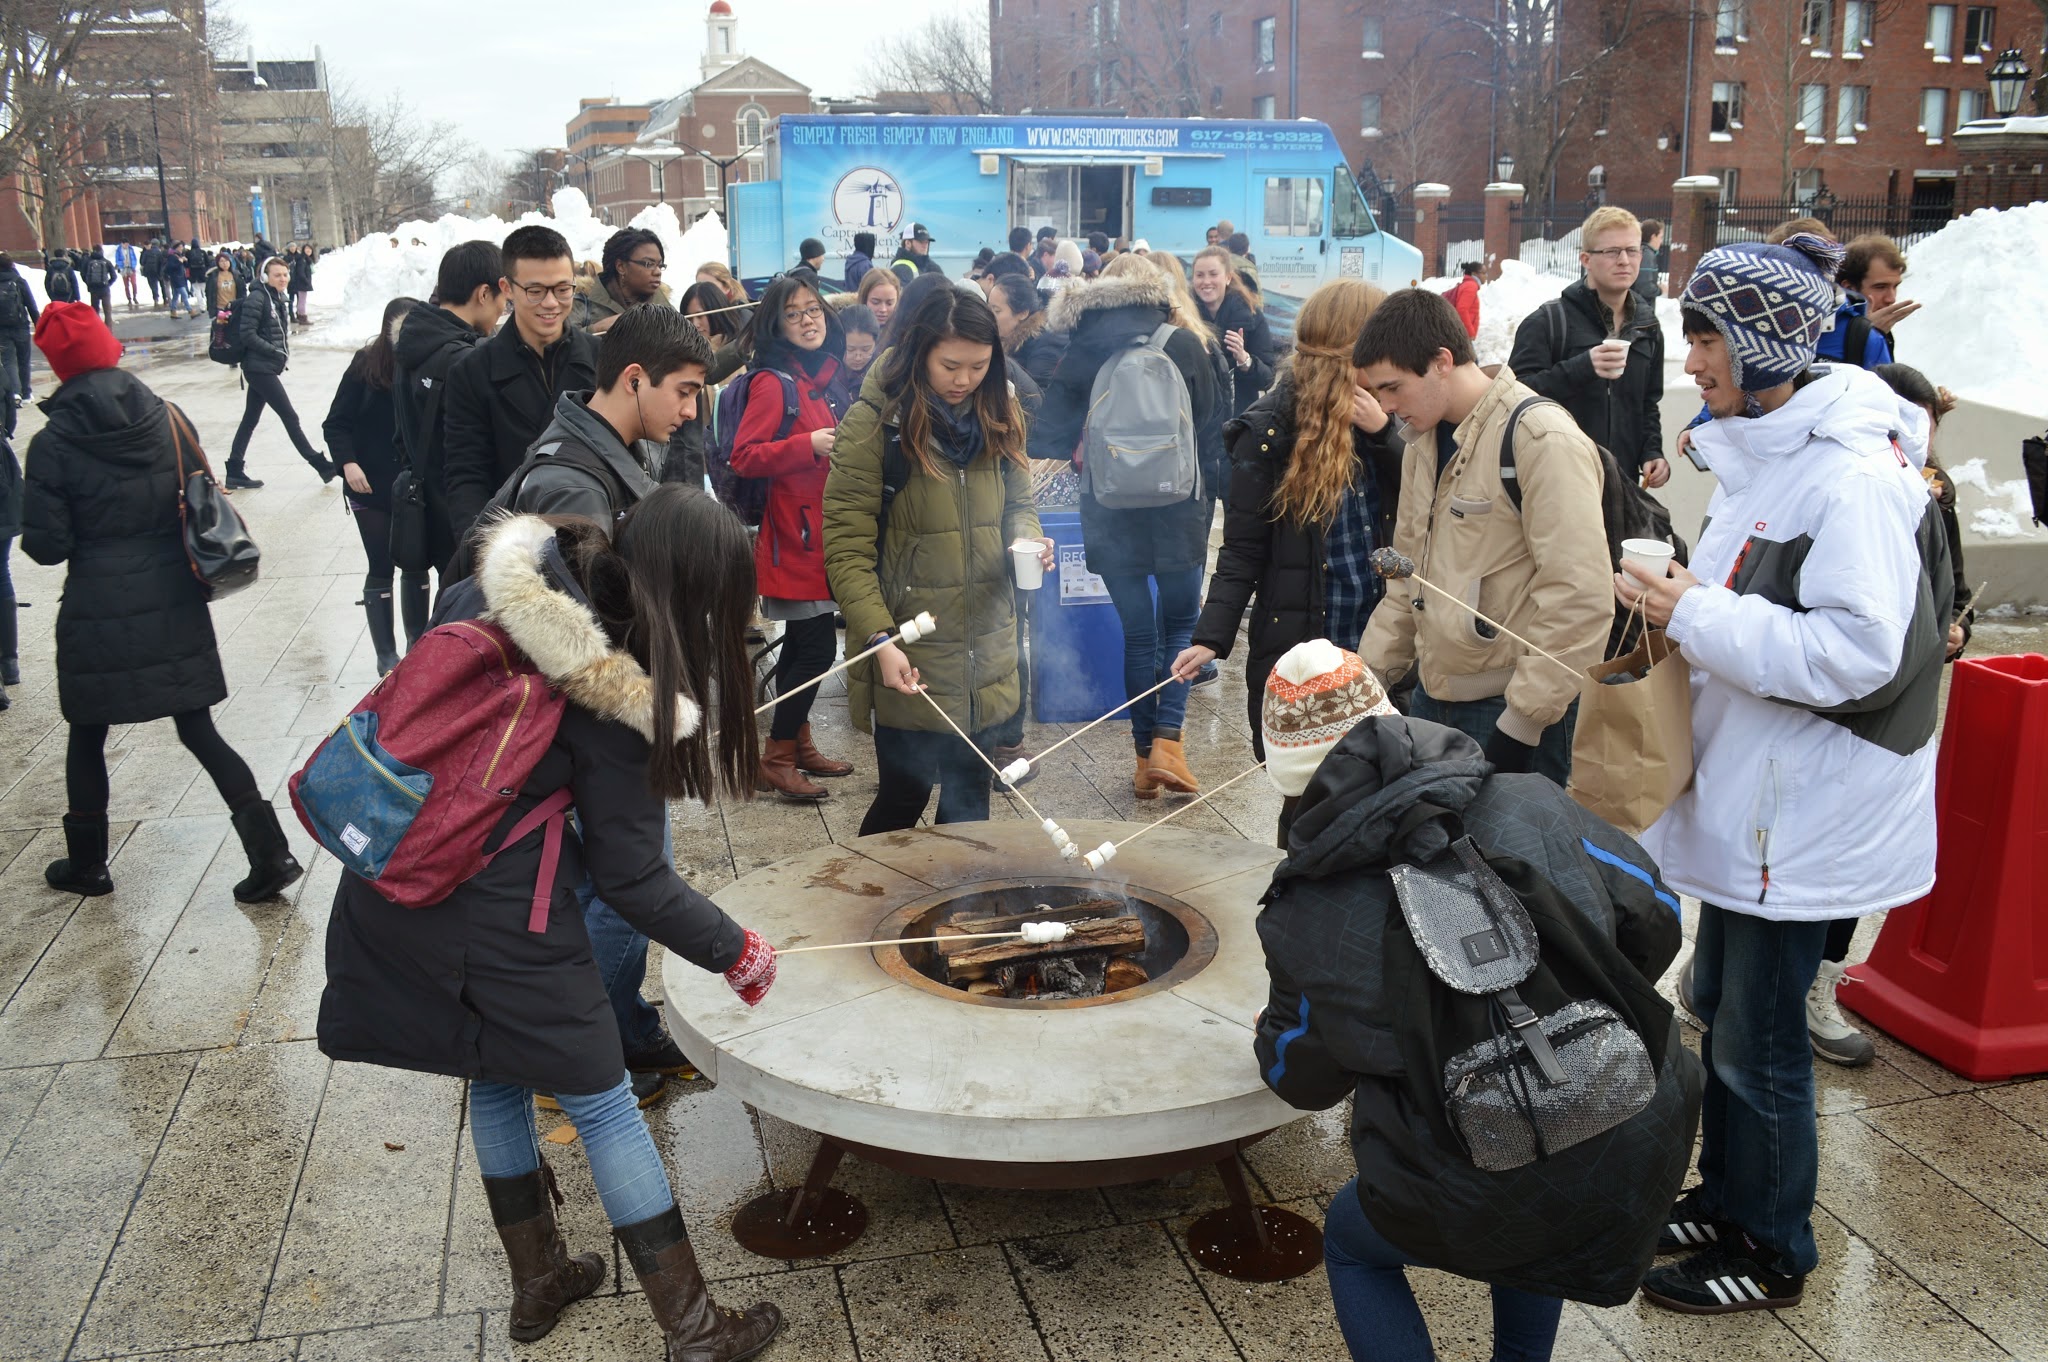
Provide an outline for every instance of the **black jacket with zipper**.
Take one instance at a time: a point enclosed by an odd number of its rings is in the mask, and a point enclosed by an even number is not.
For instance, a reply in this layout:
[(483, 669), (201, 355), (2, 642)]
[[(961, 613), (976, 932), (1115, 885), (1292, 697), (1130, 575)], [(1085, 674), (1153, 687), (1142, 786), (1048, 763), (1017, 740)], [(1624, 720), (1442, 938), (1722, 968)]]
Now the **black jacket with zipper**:
[(516, 322), (508, 321), (490, 338), (459, 356), (449, 369), (443, 409), (442, 466), (449, 520), (458, 539), (464, 536), (504, 480), (523, 463), (533, 443), (553, 418), (557, 401), (564, 393), (592, 391), (595, 387), (599, 340), (571, 325), (547, 351), (537, 354), (519, 333)]
[(1660, 404), (1664, 389), (1665, 345), (1651, 302), (1632, 292), (1633, 312), (1620, 334), (1631, 342), (1623, 376), (1613, 380), (1599, 379), (1592, 366), (1591, 349), (1610, 336), (1607, 309), (1583, 279), (1566, 287), (1559, 299), (1530, 313), (1519, 325), (1508, 363), (1516, 378), (1533, 391), (1564, 406), (1587, 437), (1611, 450), (1624, 472), (1637, 477), (1644, 462), (1665, 457), (1662, 446)]
[(400, 446), (424, 491), (430, 560), (446, 564), (458, 544), (447, 507), (443, 460), (444, 407), (448, 374), (455, 362), (484, 338), (447, 308), (422, 301), (400, 319), (394, 342), (395, 375), (392, 396)]
[(286, 301), (266, 284), (257, 283), (237, 300), (234, 316), (237, 337), (243, 349), (242, 367), (247, 374), (278, 376), (287, 368), (289, 359), (288, 314)]
[[(1252, 607), (1245, 677), (1251, 731), (1256, 752), (1263, 759), (1260, 716), (1266, 677), (1282, 655), (1298, 643), (1325, 636), (1326, 526), (1275, 517), (1272, 500), (1292, 463), (1296, 437), (1293, 384), (1285, 375), (1241, 417), (1229, 422), (1224, 431), (1232, 443), (1232, 468), (1225, 505), (1224, 541), (1191, 642), (1213, 649), (1221, 659), (1231, 654), (1248, 605)], [(1379, 434), (1368, 435), (1352, 427), (1354, 455), (1378, 486), (1380, 512), (1372, 528), (1375, 545), (1392, 544), (1404, 448), (1391, 421)], [(1358, 639), (1337, 639), (1338, 646), (1356, 650)]]
[(376, 388), (363, 375), (364, 351), (359, 352), (340, 381), (322, 427), (330, 456), (337, 468), (352, 462), (361, 468), (372, 489), (367, 494), (345, 491), (351, 505), (389, 511), (391, 486), (405, 461), (398, 440), (391, 388)]
[(1232, 384), (1228, 395), (1228, 416), (1241, 415), (1273, 381), (1275, 372), (1275, 348), (1270, 328), (1262, 309), (1249, 306), (1235, 291), (1226, 292), (1212, 316), (1206, 304), (1197, 303), (1220, 348), (1225, 332), (1241, 329), (1249, 366), (1240, 370), (1224, 349)]

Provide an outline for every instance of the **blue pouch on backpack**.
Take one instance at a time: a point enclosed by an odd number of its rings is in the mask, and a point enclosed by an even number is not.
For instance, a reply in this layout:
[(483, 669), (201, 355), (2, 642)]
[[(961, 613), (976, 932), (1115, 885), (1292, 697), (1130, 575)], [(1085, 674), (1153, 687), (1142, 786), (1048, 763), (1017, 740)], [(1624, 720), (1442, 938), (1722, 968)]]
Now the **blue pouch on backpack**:
[(378, 880), (431, 790), (434, 777), (395, 758), (377, 742), (378, 714), (372, 710), (351, 714), (338, 732), (348, 740), (325, 743), (307, 768), (300, 790), (307, 822), (321, 844), (351, 870), (371, 881)]

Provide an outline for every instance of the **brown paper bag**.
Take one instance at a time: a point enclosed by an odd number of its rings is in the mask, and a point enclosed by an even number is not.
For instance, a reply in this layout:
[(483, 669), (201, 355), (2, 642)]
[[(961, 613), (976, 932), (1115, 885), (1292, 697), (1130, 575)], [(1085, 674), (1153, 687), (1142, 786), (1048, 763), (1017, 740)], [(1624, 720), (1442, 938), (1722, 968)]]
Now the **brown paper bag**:
[[(1646, 630), (1634, 652), (1591, 668), (1581, 689), (1568, 792), (1585, 808), (1634, 836), (1645, 830), (1690, 786), (1694, 773), (1690, 719), (1689, 668), (1678, 648), (1659, 630)], [(1624, 673), (1640, 678), (1626, 683), (1602, 684), (1602, 677)]]

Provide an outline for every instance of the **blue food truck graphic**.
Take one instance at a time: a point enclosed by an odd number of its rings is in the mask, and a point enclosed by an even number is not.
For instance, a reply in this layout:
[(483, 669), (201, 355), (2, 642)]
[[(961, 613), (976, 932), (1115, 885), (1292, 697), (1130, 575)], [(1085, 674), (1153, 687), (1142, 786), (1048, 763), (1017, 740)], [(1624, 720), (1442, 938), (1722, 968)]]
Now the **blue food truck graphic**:
[(766, 180), (728, 186), (732, 269), (755, 286), (794, 263), (794, 248), (807, 236), (827, 244), (826, 278), (838, 278), (856, 232), (875, 233), (877, 264), (887, 264), (914, 223), (933, 236), (932, 256), (954, 277), (962, 277), (981, 246), (1004, 249), (1009, 228), (1051, 226), (1068, 238), (1099, 231), (1192, 259), (1210, 226), (1226, 219), (1248, 236), (1270, 315), (1285, 330), (1301, 300), (1327, 279), (1356, 276), (1394, 290), (1421, 279), (1421, 254), (1377, 224), (1328, 125), (1308, 120), (1289, 121), (980, 116), (786, 115), (771, 129), (766, 149)]

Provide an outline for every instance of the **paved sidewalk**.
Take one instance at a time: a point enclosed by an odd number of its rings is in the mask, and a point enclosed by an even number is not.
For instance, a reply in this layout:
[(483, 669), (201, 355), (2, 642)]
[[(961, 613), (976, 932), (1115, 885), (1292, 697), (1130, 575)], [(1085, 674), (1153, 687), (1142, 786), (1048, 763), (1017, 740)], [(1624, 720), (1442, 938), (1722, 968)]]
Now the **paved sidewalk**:
[[(507, 1284), (451, 1080), (327, 1062), (310, 1039), (322, 980), (321, 944), (338, 870), (286, 819), (309, 873), (285, 902), (243, 908), (228, 889), (244, 872), (224, 808), (165, 720), (112, 735), (115, 895), (85, 902), (46, 889), (41, 868), (61, 853), (64, 729), (56, 709), (50, 637), (60, 575), (16, 555), (25, 682), (0, 720), (0, 1340), (0, 1359), (93, 1358), (155, 1353), (208, 1362), (654, 1358), (657, 1334), (609, 1240), (579, 1147), (553, 1148), (573, 1244), (607, 1254), (610, 1279), (542, 1344), (514, 1347), (506, 1337)], [(698, 1082), (649, 1114), (707, 1270), (729, 1304), (772, 1296), (791, 1321), (773, 1362), (1342, 1360), (1321, 1272), (1274, 1287), (1231, 1282), (1192, 1265), (1182, 1234), (1188, 1218), (1225, 1201), (1214, 1175), (1096, 1192), (1008, 1193), (938, 1185), (849, 1160), (837, 1181), (868, 1203), (870, 1231), (841, 1259), (792, 1267), (751, 1257), (725, 1230), (738, 1204), (802, 1177), (810, 1138)], [(1573, 1361), (2048, 1358), (2048, 1081), (1971, 1085), (1881, 1037), (1878, 1063), (1856, 1072), (1821, 1066), (1821, 1266), (1799, 1309), (1706, 1322), (1645, 1307), (1566, 1310), (1556, 1357)], [(322, 488), (266, 416), (249, 464), (270, 486), (236, 497), (266, 552), (262, 582), (213, 608), (232, 695), (216, 717), (282, 806), (284, 778), (375, 678), (358, 600), (363, 557), (336, 487)], [(680, 869), (706, 892), (791, 853), (851, 835), (872, 791), (872, 749), (850, 727), (836, 682), (816, 713), (820, 746), (861, 766), (824, 805), (678, 803), (673, 814)], [(1249, 1153), (1260, 1193), (1313, 1217), (1352, 1172), (1342, 1109), (1305, 1118)], [(1062, 819), (1136, 816), (1123, 729), (1109, 724), (1062, 751), (1027, 793)], [(1251, 765), (1240, 682), (1226, 677), (1193, 695), (1187, 727), (1191, 762), (1213, 782)], [(191, 413), (218, 466), (242, 404), (233, 376), (210, 363), (157, 361), (145, 377)], [(1483, 1290), (1438, 1273), (1413, 1274), (1443, 1358), (1485, 1359), (1491, 1329)], [(1223, 836), (1271, 837), (1278, 797), (1250, 779), (1178, 822)], [(285, 382), (312, 432), (347, 356), (301, 349)], [(2039, 637), (1994, 627), (1979, 633), (1979, 652)]]

